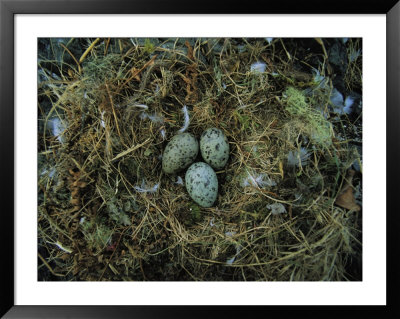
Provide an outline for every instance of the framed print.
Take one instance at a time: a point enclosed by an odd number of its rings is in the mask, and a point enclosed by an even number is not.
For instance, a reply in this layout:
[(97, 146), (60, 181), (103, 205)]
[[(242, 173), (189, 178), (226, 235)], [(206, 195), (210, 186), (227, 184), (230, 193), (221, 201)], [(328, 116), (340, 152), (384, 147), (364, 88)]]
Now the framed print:
[(379, 317), (392, 317), (399, 312), (394, 301), (396, 234), (395, 180), (397, 175), (397, 148), (399, 88), (399, 4), (393, 1), (301, 3), (228, 6), (205, 3), (195, 8), (178, 1), (79, 1), (1, 1), (1, 82), (0, 88), (3, 198), (2, 314), (6, 318), (31, 317), (35, 318), (90, 317), (109, 318), (175, 316), (244, 315), (258, 311), (304, 317), (315, 311), (347, 317), (374, 312)]

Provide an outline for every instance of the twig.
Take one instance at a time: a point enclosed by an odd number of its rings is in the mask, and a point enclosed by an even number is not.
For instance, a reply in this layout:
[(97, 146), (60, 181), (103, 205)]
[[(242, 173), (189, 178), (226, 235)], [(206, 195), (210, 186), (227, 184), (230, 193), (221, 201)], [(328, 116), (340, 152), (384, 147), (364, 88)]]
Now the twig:
[(150, 138), (144, 141), (144, 142), (140, 144), (130, 148), (122, 152), (113, 158), (111, 161), (112, 162), (118, 159), (141, 147), (150, 141)]
[(114, 117), (118, 134), (122, 141), (122, 139), (121, 134), (119, 128), (117, 117), (115, 111), (115, 110), (112, 99), (109, 88), (107, 83), (106, 82), (106, 87), (107, 91), (110, 101)]
[(79, 74), (80, 74), (82, 70), (80, 65), (76, 58), (75, 57), (71, 52), (64, 44), (60, 43), (60, 47), (61, 45), (64, 49), (65, 50), (68, 52), (73, 59), (77, 65), (78, 66), (78, 70)]
[(142, 259), (140, 259), (139, 262), (140, 268), (144, 279), (146, 282), (147, 279), (145, 275), (142, 263)]
[(290, 62), (291, 59), (291, 56), (289, 52), (287, 50), (282, 40), (282, 38), (280, 38), (280, 41), (284, 50), (285, 51), (287, 56)]
[(134, 71), (130, 77), (121, 85), (119, 86), (121, 90), (128, 82), (129, 82), (142, 72), (145, 68), (152, 64), (157, 57), (157, 55), (154, 55), (150, 60), (143, 65), (143, 67), (138, 70)]
[(54, 271), (46, 261), (41, 255), (42, 254), (38, 253), (38, 257), (41, 259), (44, 264), (49, 270), (53, 275), (60, 277), (65, 277), (65, 275), (54, 272)]
[(82, 63), (85, 58), (88, 54), (93, 48), (100, 40), (100, 38), (96, 38), (98, 39), (95, 39), (92, 43), (86, 50), (82, 55), (80, 59), (79, 58), (79, 63)]
[(111, 38), (107, 38), (105, 47), (104, 52), (104, 57), (107, 53), (110, 42)]
[(118, 247), (121, 239), (123, 235), (126, 231), (126, 230), (130, 228), (129, 226), (125, 228), (125, 230), (121, 233), (116, 245), (115, 246), (115, 247), (112, 254), (109, 259), (101, 275), (98, 280), (100, 281), (102, 278), (107, 268), (108, 268), (111, 261), (114, 255), (114, 254)]

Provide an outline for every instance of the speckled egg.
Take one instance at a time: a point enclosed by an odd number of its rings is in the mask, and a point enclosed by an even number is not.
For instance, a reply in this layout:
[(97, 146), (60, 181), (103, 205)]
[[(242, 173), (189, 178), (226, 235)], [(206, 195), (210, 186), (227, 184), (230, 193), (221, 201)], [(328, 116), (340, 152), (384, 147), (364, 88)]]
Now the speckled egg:
[(200, 148), (201, 154), (205, 162), (214, 168), (218, 170), (223, 168), (226, 164), (228, 160), (229, 156), (229, 146), (227, 138), (221, 130), (217, 128), (209, 128), (202, 133), (200, 140)]
[(164, 151), (162, 162), (162, 168), (165, 173), (169, 174), (173, 174), (179, 171), (184, 169), (193, 163), (198, 154), (199, 148), (199, 144), (195, 137), (190, 133), (180, 133), (182, 134), (175, 135), (167, 145)]
[(218, 180), (216, 174), (211, 166), (203, 162), (196, 162), (190, 166), (186, 172), (185, 178), (185, 182), (186, 188), (191, 198), (199, 205), (203, 207), (211, 207), (214, 203), (217, 197), (218, 191)]

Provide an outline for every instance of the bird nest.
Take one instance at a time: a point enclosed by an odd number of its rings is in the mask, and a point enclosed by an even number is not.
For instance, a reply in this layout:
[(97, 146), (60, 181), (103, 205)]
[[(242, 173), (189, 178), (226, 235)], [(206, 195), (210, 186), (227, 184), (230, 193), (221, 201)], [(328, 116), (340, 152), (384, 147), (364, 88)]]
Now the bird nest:
[[(361, 280), (361, 224), (362, 173), (361, 156), (362, 116), (361, 101), (362, 75), (361, 39), (193, 39), (52, 39), (38, 39), (38, 226), (39, 280), (114, 281), (321, 281)], [(183, 183), (185, 170), (173, 175), (164, 174), (161, 166), (164, 147), (173, 136), (184, 129), (198, 138), (209, 127), (221, 128), (230, 143), (230, 156), (225, 168), (217, 172), (219, 187), (217, 200), (212, 208), (201, 208), (190, 198)], [(337, 47), (342, 54), (342, 64), (335, 64)], [(347, 94), (352, 100), (342, 99)]]

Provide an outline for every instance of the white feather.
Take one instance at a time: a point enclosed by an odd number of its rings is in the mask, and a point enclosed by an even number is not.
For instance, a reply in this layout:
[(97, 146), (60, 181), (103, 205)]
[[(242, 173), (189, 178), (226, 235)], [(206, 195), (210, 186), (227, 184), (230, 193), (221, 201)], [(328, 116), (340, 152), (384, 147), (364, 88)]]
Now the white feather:
[(153, 187), (149, 188), (145, 188), (145, 184), (143, 180), (141, 187), (137, 186), (134, 187), (134, 188), (137, 192), (144, 193), (155, 193), (157, 190), (159, 186), (159, 184), (155, 184)]
[(334, 88), (332, 92), (331, 98), (330, 98), (332, 103), (334, 106), (333, 111), (338, 114), (342, 114), (344, 113), (349, 114), (351, 113), (353, 109), (352, 107), (354, 103), (354, 99), (350, 96), (347, 96), (345, 100), (344, 100), (343, 96), (338, 90)]
[(343, 110), (346, 114), (350, 114), (352, 112), (352, 108), (354, 101), (354, 99), (350, 96), (349, 96), (345, 99), (344, 103), (344, 107)]
[(233, 257), (229, 259), (228, 259), (226, 263), (229, 265), (233, 264), (234, 260), (235, 260), (236, 256)]
[(264, 174), (260, 174), (257, 176), (253, 175), (248, 172), (248, 174), (242, 182), (242, 186), (244, 187), (249, 186), (257, 187), (272, 186), (276, 186), (276, 182), (271, 179), (268, 175)]
[(140, 114), (140, 119), (144, 120), (144, 119), (148, 118), (149, 119), (153, 122), (158, 123), (164, 123), (164, 119), (158, 115), (156, 114), (151, 115), (145, 112), (144, 112)]
[(148, 115), (148, 118), (152, 121), (156, 123), (164, 123), (164, 119), (156, 114), (152, 115)]
[(271, 209), (271, 213), (274, 215), (281, 214), (283, 214), (287, 212), (285, 206), (283, 204), (279, 203), (275, 203), (273, 204), (267, 205), (267, 208)]
[(166, 133), (165, 129), (161, 129), (160, 132), (161, 135), (163, 139), (164, 141), (166, 137)]
[(241, 250), (241, 246), (240, 245), (236, 245), (236, 254), (231, 258), (226, 261), (227, 264), (230, 265), (234, 263), (232, 262), (234, 262), (236, 258), (239, 254)]
[(179, 176), (177, 176), (177, 181), (175, 183), (179, 185), (183, 185), (184, 183), (183, 184), (183, 179)]
[(332, 92), (331, 98), (330, 98), (332, 103), (336, 106), (343, 106), (343, 100), (344, 102), (343, 96), (338, 90), (334, 88)]
[(266, 68), (266, 64), (262, 62), (256, 62), (252, 64), (250, 68), (250, 71), (254, 72), (258, 72), (262, 73), (265, 72)]
[(182, 111), (184, 115), (184, 124), (182, 128), (177, 132), (182, 133), (186, 131), (189, 125), (190, 121), (189, 114), (187, 108), (187, 107), (185, 104), (182, 109)]
[(66, 128), (66, 125), (58, 118), (53, 118), (51, 121), (51, 123), (53, 134), (62, 144), (64, 142), (64, 138), (62, 135)]
[(135, 104), (131, 106), (142, 108), (147, 110), (148, 108), (148, 106), (144, 104)]
[(211, 227), (215, 226), (214, 221), (214, 216), (210, 221), (210, 225)]
[(105, 110), (101, 112), (101, 125), (104, 129), (105, 128), (105, 124), (104, 117)]

